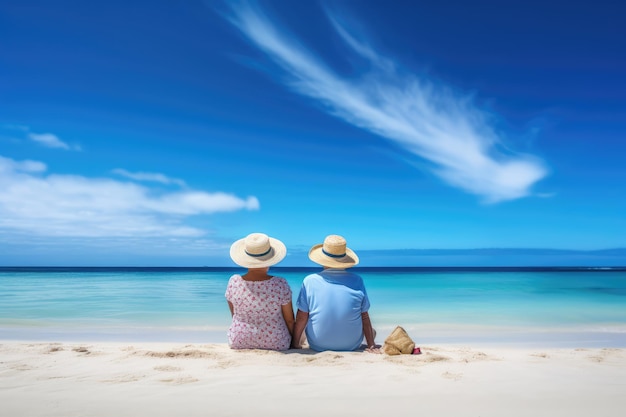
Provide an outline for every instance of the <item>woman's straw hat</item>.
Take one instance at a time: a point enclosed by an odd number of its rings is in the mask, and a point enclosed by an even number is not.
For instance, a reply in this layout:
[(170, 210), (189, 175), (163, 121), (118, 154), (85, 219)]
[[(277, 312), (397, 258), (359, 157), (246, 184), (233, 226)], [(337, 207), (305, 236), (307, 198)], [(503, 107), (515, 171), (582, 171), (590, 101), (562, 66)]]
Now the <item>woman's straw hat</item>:
[(265, 234), (261, 233), (253, 233), (233, 243), (230, 249), (230, 258), (238, 265), (248, 268), (263, 268), (279, 263), (286, 255), (286, 248), (284, 244), (277, 239), (269, 237)]
[(351, 267), (359, 263), (359, 258), (351, 249), (347, 248), (346, 240), (342, 236), (334, 235), (330, 235), (325, 238), (324, 243), (313, 246), (309, 252), (309, 258), (314, 262), (326, 267), (343, 269)]

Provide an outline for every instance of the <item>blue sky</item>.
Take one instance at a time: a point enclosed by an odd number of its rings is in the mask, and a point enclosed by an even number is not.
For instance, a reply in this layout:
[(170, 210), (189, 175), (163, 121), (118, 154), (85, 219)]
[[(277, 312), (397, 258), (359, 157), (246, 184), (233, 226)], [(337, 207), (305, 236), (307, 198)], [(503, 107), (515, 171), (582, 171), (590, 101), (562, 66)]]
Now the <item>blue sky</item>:
[[(250, 232), (265, 232), (286, 242), (289, 252), (283, 266), (312, 265), (305, 256), (308, 248), (332, 233), (344, 235), (366, 265), (626, 265), (624, 251), (594, 252), (626, 247), (626, 30), (622, 21), (626, 6), (614, 1), (550, 2), (528, 1), (396, 1), (232, 1), (116, 0), (104, 2), (24, 0), (0, 5), (0, 265), (113, 265), (180, 266), (229, 265), (228, 246)], [(507, 251), (477, 251), (496, 247)]]

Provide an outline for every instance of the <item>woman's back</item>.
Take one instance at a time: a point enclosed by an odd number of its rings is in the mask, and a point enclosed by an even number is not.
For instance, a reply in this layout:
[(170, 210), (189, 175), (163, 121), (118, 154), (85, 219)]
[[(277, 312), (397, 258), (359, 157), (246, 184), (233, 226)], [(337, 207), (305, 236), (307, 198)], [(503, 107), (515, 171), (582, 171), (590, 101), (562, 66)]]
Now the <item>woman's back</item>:
[(287, 282), (283, 278), (277, 277), (257, 281), (245, 280), (242, 276), (235, 274), (230, 278), (226, 292), (226, 298), (233, 306), (233, 320), (228, 332), (229, 345), (236, 349), (246, 349), (257, 348), (262, 349), (285, 350), (289, 348), (291, 337), (281, 310), (283, 305), (291, 302), (292, 293)]

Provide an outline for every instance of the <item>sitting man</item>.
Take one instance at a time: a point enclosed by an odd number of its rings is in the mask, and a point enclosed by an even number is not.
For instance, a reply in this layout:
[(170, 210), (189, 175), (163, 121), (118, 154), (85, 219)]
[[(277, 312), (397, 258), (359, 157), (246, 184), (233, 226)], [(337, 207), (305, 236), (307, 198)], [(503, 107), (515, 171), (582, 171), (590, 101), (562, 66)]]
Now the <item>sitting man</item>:
[(347, 247), (345, 238), (337, 235), (328, 235), (322, 244), (314, 245), (309, 252), (309, 258), (324, 267), (323, 271), (308, 276), (304, 279), (297, 302), (297, 312), (291, 348), (300, 349), (302, 344), (302, 334), (306, 327), (306, 335), (310, 348), (317, 351), (331, 350), (336, 351), (353, 351), (360, 347), (365, 336), (367, 351), (375, 353), (380, 352), (374, 341), (375, 335), (368, 313), (370, 304), (362, 278), (354, 273), (345, 270), (359, 263), (356, 253)]

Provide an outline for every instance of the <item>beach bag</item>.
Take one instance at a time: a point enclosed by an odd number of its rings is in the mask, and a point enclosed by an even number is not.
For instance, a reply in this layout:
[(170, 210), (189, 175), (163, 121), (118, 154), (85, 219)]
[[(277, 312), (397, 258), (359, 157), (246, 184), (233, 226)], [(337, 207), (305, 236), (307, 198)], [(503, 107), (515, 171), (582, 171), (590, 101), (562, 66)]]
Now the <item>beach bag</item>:
[(400, 326), (397, 326), (387, 338), (384, 343), (383, 348), (384, 352), (389, 355), (414, 354), (415, 344), (404, 329)]

